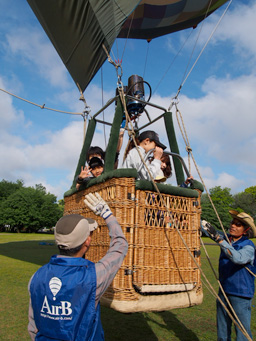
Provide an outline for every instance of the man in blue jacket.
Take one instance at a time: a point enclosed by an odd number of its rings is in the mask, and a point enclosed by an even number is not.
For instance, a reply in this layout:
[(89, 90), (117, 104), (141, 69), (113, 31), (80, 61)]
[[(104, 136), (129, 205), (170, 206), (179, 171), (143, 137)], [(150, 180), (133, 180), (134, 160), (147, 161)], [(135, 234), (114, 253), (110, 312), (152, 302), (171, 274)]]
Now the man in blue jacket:
[[(240, 322), (250, 337), (252, 338), (250, 325), (251, 321), (251, 304), (255, 289), (254, 282), (256, 270), (255, 265), (255, 247), (253, 242), (248, 239), (256, 236), (256, 228), (252, 217), (244, 212), (239, 212), (232, 210), (229, 213), (233, 219), (231, 222), (228, 236), (230, 243), (224, 239), (223, 235), (215, 230), (211, 224), (203, 220), (202, 227), (208, 236), (220, 245), (221, 251), (219, 262), (219, 279), (222, 287), (228, 300), (235, 312)], [(219, 341), (231, 341), (231, 329), (232, 321), (223, 305), (217, 299), (217, 333)], [(237, 341), (248, 340), (248, 337), (235, 325)], [(228, 309), (228, 304), (220, 288), (219, 293), (219, 297)]]
[(111, 240), (109, 249), (105, 256), (96, 264), (84, 258), (85, 253), (89, 250), (93, 232), (98, 226), (95, 220), (75, 214), (64, 216), (57, 223), (55, 229), (55, 239), (61, 255), (52, 256), (50, 262), (39, 269), (32, 277), (28, 286), (30, 297), (28, 330), (32, 340), (48, 340), (97, 341), (104, 340), (104, 333), (101, 325), (99, 300), (113, 280), (123, 261), (128, 249), (128, 245), (121, 228), (106, 202), (97, 194), (88, 193), (85, 197), (84, 202), (96, 215), (100, 215), (106, 222)]

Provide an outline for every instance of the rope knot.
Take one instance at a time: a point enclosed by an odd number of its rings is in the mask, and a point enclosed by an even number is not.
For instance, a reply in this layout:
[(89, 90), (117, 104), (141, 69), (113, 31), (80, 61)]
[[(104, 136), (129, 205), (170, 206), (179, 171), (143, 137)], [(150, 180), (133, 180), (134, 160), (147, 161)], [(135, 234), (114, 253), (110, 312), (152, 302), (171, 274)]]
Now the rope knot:
[(136, 137), (136, 135), (134, 131), (132, 130), (128, 130), (128, 135), (130, 140), (132, 137)]
[(189, 154), (190, 153), (192, 152), (192, 148), (190, 146), (186, 146), (186, 150)]

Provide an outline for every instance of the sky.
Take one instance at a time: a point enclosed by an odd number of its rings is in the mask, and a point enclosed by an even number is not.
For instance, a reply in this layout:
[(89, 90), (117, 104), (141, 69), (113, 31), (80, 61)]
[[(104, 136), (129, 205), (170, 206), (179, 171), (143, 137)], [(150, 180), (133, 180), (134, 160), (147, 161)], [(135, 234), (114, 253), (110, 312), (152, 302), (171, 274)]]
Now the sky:
[[(113, 47), (111, 56), (122, 59), (122, 83), (127, 86), (129, 76), (135, 74), (142, 76), (150, 85), (153, 93), (151, 102), (168, 109), (182, 83), (182, 87), (176, 102), (182, 116), (191, 148), (199, 170), (208, 190), (216, 186), (229, 187), (234, 194), (256, 184), (256, 114), (256, 3), (252, 0), (234, 0), (216, 29), (217, 23), (226, 9), (227, 3), (209, 17), (195, 29), (190, 29), (157, 38), (148, 43), (146, 41), (118, 39)], [(44, 185), (47, 191), (56, 195), (59, 201), (72, 184), (83, 142), (84, 122), (82, 115), (67, 114), (44, 109), (0, 91), (0, 179), (15, 182), (19, 179), (23, 180), (25, 186)], [(28, 4), (25, 0), (0, 0), (0, 89), (39, 105), (67, 112), (82, 113), (84, 109), (78, 89)], [(109, 99), (115, 96), (117, 77), (115, 68), (106, 61), (102, 68), (94, 78), (84, 93), (87, 104), (90, 108), (90, 115), (94, 115)], [(105, 149), (109, 131), (98, 125), (92, 144), (100, 146)], [(172, 106), (174, 122), (180, 153), (189, 167), (185, 145), (176, 120), (175, 110)], [(159, 133), (161, 142), (167, 143), (166, 133), (162, 122), (159, 121), (151, 128)], [(200, 179), (195, 166), (191, 163), (191, 172), (195, 179)], [(113, 116), (113, 106), (104, 112), (105, 118)], [(148, 109), (153, 118), (157, 115), (156, 109)], [(142, 125), (146, 118), (144, 113), (138, 121)], [(149, 88), (145, 84), (145, 98), (149, 93)], [(121, 155), (127, 143), (126, 135)], [(173, 176), (168, 182), (176, 184)], [(209, 43), (203, 48), (211, 35)], [(200, 57), (192, 69), (199, 55)]]

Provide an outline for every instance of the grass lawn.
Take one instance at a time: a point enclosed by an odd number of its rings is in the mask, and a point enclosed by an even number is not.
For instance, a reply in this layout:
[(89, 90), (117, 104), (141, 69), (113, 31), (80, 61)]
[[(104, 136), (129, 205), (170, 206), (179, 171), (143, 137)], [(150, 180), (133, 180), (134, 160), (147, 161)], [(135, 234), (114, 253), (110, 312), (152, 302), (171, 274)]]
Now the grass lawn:
[[(48, 262), (51, 255), (57, 253), (57, 248), (54, 243), (54, 236), (41, 234), (16, 234), (0, 233), (0, 340), (17, 340), (21, 341), (25, 340), (29, 340), (27, 329), (28, 294), (27, 287), (28, 282), (32, 274), (42, 265)], [(144, 340), (148, 341), (161, 340), (161, 341), (170, 340), (194, 341), (199, 340), (216, 340), (215, 305), (215, 299), (204, 286), (204, 299), (203, 304), (194, 307), (161, 312), (156, 312), (125, 314), (120, 313), (105, 307), (101, 307), (102, 313), (102, 321), (105, 333), (106, 340), (116, 340), (129, 341)], [(217, 291), (217, 286), (215, 278), (209, 266), (202, 248), (201, 262), (203, 270), (213, 286)], [(217, 268), (219, 253), (219, 247), (214, 245), (206, 245), (212, 263), (215, 269)], [(256, 316), (255, 299), (254, 297), (252, 311), (252, 328), (253, 338), (256, 338)], [(204, 238), (204, 241), (209, 243), (210, 239)]]

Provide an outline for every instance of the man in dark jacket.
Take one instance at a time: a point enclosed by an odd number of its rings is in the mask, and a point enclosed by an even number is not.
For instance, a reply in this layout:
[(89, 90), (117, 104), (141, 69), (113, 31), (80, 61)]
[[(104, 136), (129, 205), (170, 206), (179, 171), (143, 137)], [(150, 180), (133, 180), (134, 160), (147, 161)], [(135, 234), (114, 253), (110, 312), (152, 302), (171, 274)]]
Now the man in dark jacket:
[[(253, 242), (248, 239), (256, 236), (256, 228), (253, 220), (251, 216), (244, 212), (239, 212), (232, 210), (229, 212), (233, 219), (231, 222), (228, 236), (230, 243), (224, 239), (223, 235), (215, 230), (211, 224), (202, 220), (202, 228), (208, 235), (212, 239), (220, 245), (221, 251), (219, 262), (219, 279), (222, 287), (228, 300), (235, 312), (238, 318), (237, 322), (241, 324), (251, 338), (252, 336), (250, 327), (251, 319), (251, 303), (254, 293), (254, 282), (256, 270), (255, 265), (255, 247)], [(231, 340), (231, 329), (232, 321), (223, 305), (217, 299), (217, 332), (219, 341)], [(236, 331), (237, 341), (248, 340), (242, 331), (235, 325)], [(223, 294), (221, 288), (219, 291), (219, 297), (228, 310), (228, 304)]]
[(106, 202), (97, 194), (88, 193), (85, 197), (85, 203), (96, 215), (100, 215), (106, 222), (111, 240), (109, 249), (106, 255), (96, 264), (84, 258), (85, 253), (89, 250), (93, 232), (98, 226), (95, 220), (75, 214), (64, 216), (57, 223), (55, 229), (55, 239), (61, 255), (52, 256), (50, 262), (39, 269), (32, 277), (28, 286), (30, 297), (28, 330), (32, 340), (49, 340), (96, 341), (105, 340), (100, 318), (100, 298), (113, 280), (123, 261), (128, 249), (128, 245), (121, 228)]

